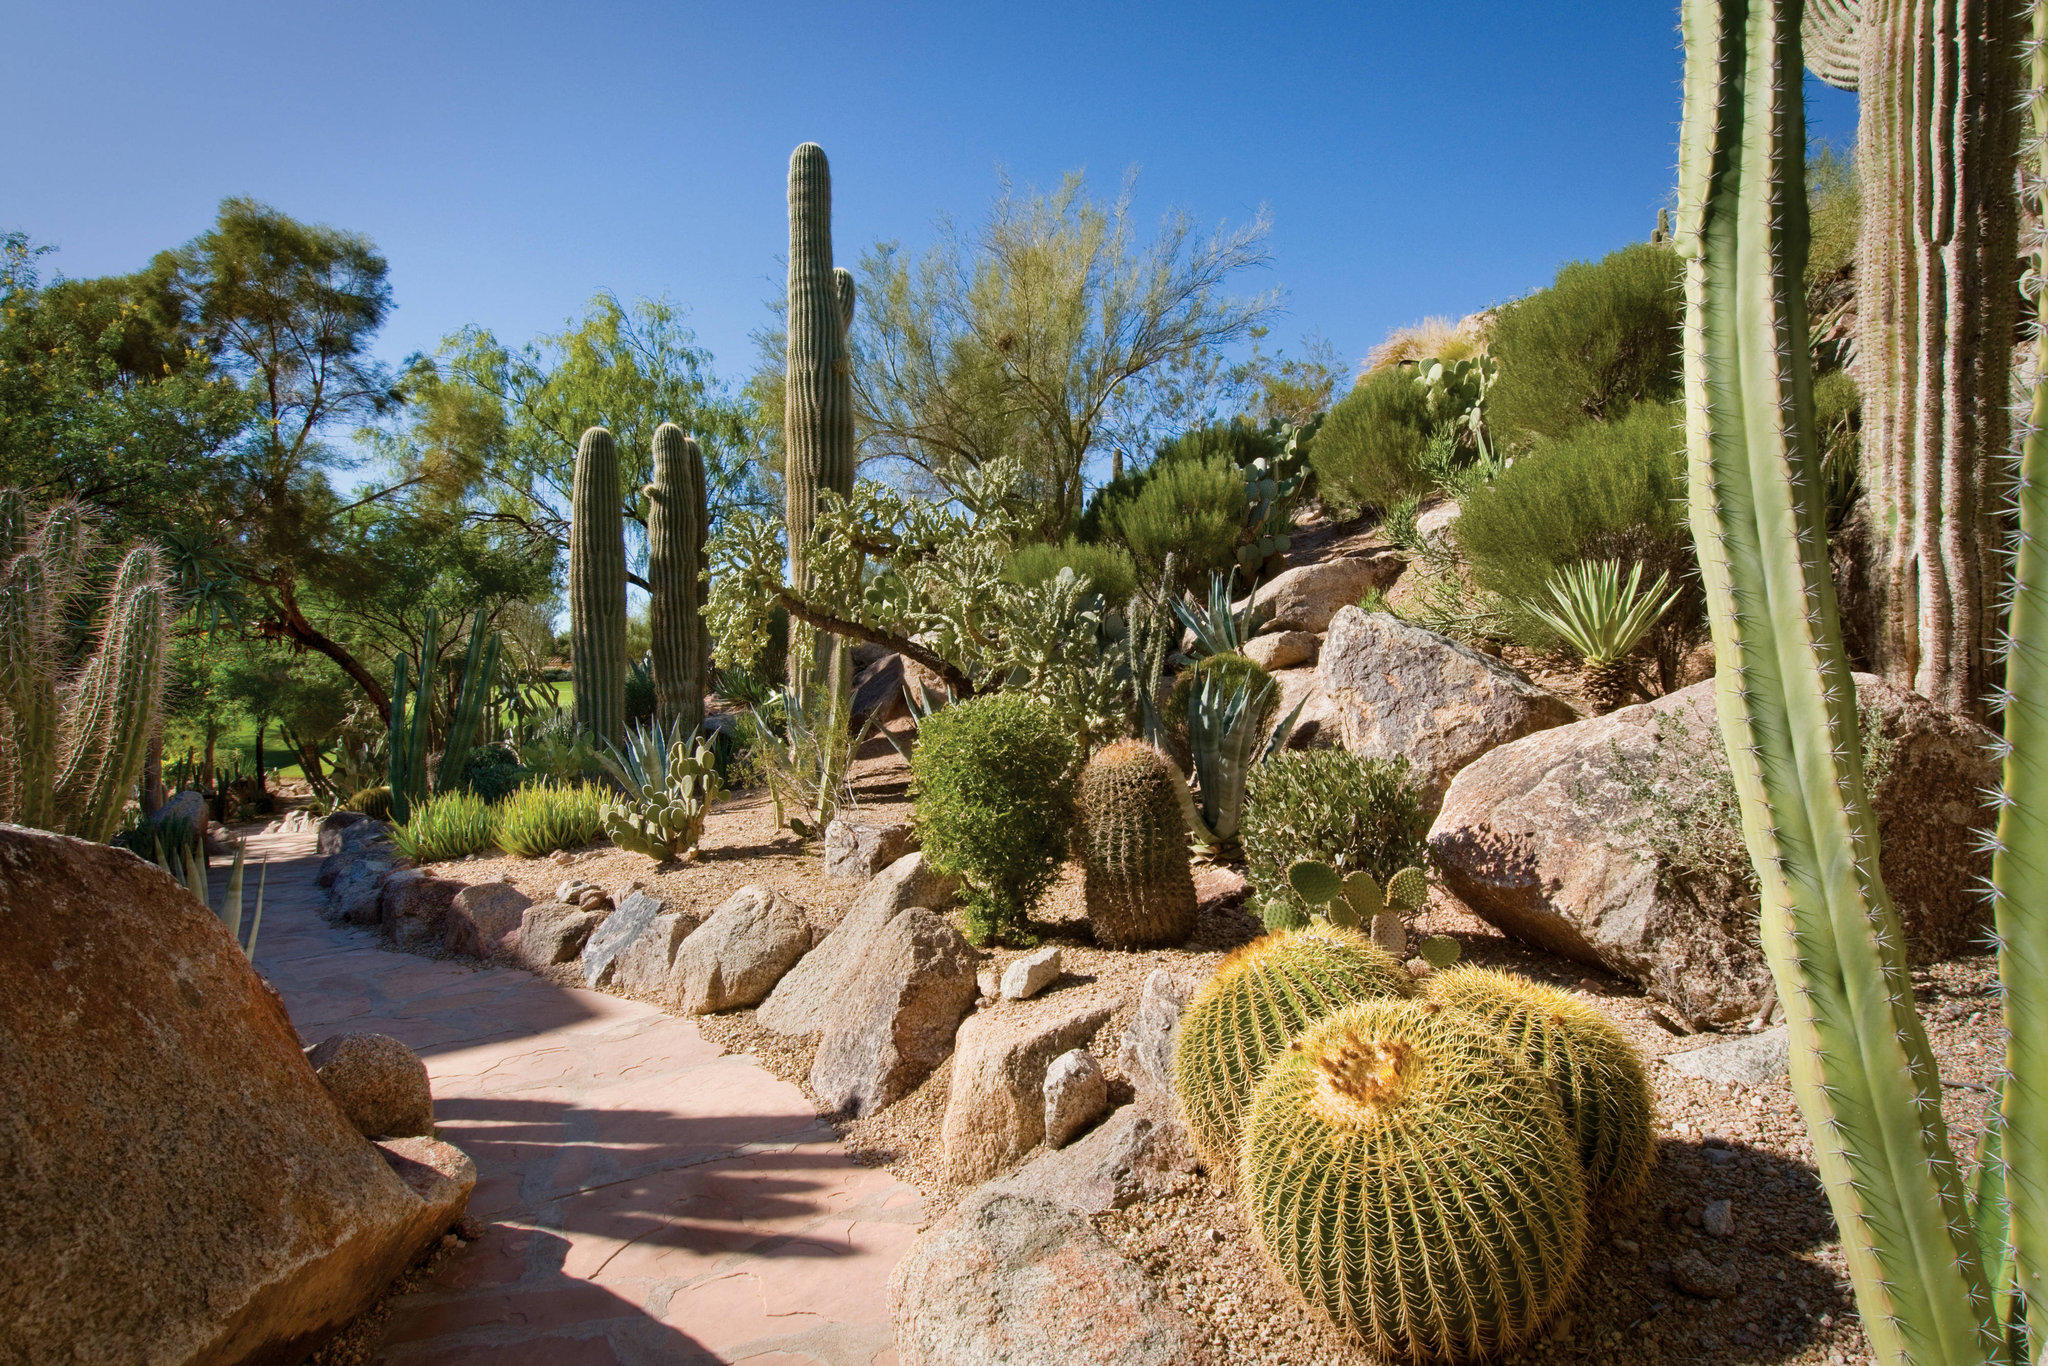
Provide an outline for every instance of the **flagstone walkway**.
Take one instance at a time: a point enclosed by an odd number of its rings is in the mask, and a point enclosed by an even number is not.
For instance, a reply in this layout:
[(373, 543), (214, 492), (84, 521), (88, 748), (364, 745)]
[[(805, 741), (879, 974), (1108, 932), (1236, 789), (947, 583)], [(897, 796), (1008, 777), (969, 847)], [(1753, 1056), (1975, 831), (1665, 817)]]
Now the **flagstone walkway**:
[(307, 1044), (346, 1031), (386, 1032), (418, 1050), (430, 1070), (440, 1135), (472, 1156), (480, 1175), (469, 1213), (488, 1227), (483, 1237), (445, 1265), (426, 1288), (396, 1300), (381, 1359), (394, 1365), (637, 1366), (739, 1362), (752, 1366), (894, 1366), (886, 1280), (917, 1229), (921, 1204), (914, 1188), (852, 1160), (798, 1092), (745, 1057), (723, 1054), (687, 1020), (605, 994), (561, 988), (522, 972), (396, 952), (370, 932), (326, 923), (311, 833), (251, 838), (250, 861), (271, 860), (256, 966), (278, 988)]

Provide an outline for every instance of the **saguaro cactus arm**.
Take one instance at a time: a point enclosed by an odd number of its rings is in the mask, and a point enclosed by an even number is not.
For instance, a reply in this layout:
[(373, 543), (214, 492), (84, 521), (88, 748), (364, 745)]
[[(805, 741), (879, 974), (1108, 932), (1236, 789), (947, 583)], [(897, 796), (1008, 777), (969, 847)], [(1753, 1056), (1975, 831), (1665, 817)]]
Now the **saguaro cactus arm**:
[(1863, 780), (1854, 692), (1841, 642), (1817, 472), (1802, 274), (1805, 266), (1804, 128), (1797, 0), (1685, 0), (1686, 63), (1678, 247), (1686, 263), (1685, 388), (1692, 516), (1717, 656), (1717, 705), (1763, 900), (1761, 935), (1793, 1036), (1793, 1087), (1807, 1121), (1873, 1350), (1887, 1363), (1981, 1363), (1992, 1358), (1988, 1295), (1941, 1115), (1938, 1078), (1913, 1002), (1898, 918), (1877, 872), (1877, 831)]
[(1853, 92), (1859, 88), (1859, 74), (1863, 0), (1807, 0), (1800, 24), (1806, 68), (1829, 85)]

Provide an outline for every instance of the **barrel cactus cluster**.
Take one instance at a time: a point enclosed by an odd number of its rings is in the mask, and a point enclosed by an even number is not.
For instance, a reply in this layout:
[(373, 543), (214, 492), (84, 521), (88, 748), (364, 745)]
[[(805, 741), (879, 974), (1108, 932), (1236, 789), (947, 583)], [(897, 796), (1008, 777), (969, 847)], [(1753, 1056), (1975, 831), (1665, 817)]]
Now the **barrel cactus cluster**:
[(1612, 1022), (1568, 996), (1503, 973), (1465, 968), (1429, 975), (1421, 989), (1392, 955), (1351, 926), (1322, 920), (1268, 935), (1230, 956), (1189, 1002), (1176, 1043), (1175, 1086), (1190, 1134), (1213, 1170), (1231, 1182), (1270, 1268), (1310, 1305), (1382, 1355), (1399, 1359), (1460, 1362), (1497, 1356), (1538, 1335), (1573, 1292), (1585, 1257), (1590, 1203), (1626, 1204), (1645, 1186), (1654, 1153), (1652, 1099), (1640, 1058)]

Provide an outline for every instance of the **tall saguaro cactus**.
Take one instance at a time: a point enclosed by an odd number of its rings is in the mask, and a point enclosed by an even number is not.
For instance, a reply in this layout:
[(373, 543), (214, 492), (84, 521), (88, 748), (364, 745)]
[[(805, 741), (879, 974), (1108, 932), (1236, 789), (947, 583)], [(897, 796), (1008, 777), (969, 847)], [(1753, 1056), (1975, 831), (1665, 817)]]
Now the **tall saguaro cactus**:
[(1998, 1359), (1998, 1338), (1967, 1200), (1941, 1115), (1939, 1078), (1914, 1004), (1898, 916), (1878, 874), (1878, 830), (1864, 782), (1853, 684), (1845, 657), (1829, 563), (1812, 415), (1811, 371), (1802, 280), (1807, 246), (1799, 0), (1684, 0), (1686, 63), (1678, 244), (1686, 265), (1684, 356), (1691, 513), (1717, 655), (1717, 710), (1740, 798), (1744, 836), (1762, 888), (1761, 935), (1792, 1033), (1793, 1082), (1837, 1221), (1871, 1346), (1886, 1363), (1981, 1363)]
[(2012, 437), (2009, 388), (2017, 303), (2018, 207), (2012, 171), (2024, 117), (2021, 109), (2023, 12), (2018, 0), (1810, 0), (1803, 20), (1806, 65), (1826, 81), (1859, 92), (1858, 168), (1864, 209), (1857, 251), (1857, 377), (1862, 394), (1861, 475), (1870, 510), (1865, 557), (1872, 596), (1869, 644), (1878, 671), (1955, 711), (1979, 715), (1995, 666), (1997, 608), (2001, 587), (1999, 511), (2008, 495), (2005, 462)]
[(613, 436), (605, 428), (592, 427), (580, 439), (573, 478), (569, 576), (575, 719), (578, 727), (598, 741), (619, 744), (624, 732), (626, 573), (620, 473)]
[[(847, 341), (856, 296), (851, 273), (833, 266), (830, 173), (825, 151), (814, 143), (804, 143), (791, 154), (788, 183), (789, 229), (785, 411), (785, 521), (790, 561), (790, 586), (800, 593), (808, 586), (806, 559), (820, 493), (830, 491), (846, 497), (852, 493), (855, 469), (852, 367)], [(802, 687), (802, 675), (815, 668), (813, 632), (791, 628), (791, 683)], [(833, 688), (843, 687), (837, 663), (825, 669)]]
[(651, 652), (658, 711), (678, 736), (694, 736), (702, 722), (708, 663), (708, 650), (702, 612), (707, 561), (705, 475), (700, 445), (674, 424), (664, 423), (654, 433), (652, 482), (645, 489), (649, 505), (648, 522)]

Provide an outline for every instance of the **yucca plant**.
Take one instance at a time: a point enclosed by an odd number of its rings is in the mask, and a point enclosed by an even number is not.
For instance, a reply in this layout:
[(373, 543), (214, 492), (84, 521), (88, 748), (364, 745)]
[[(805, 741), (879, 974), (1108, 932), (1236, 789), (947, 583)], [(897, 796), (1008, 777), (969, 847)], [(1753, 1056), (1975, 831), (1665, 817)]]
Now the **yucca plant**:
[(502, 850), (520, 857), (537, 858), (559, 850), (583, 847), (596, 841), (604, 831), (604, 813), (611, 796), (602, 787), (587, 782), (572, 785), (543, 782), (519, 789), (492, 808), (490, 837)]
[(445, 861), (489, 849), (493, 841), (493, 819), (490, 805), (474, 793), (460, 790), (435, 794), (413, 805), (409, 819), (393, 828), (392, 840), (402, 854), (419, 863)]
[(245, 850), (237, 844), (221, 902), (215, 907), (210, 897), (208, 864), (203, 845), (196, 837), (187, 841), (167, 840), (160, 846), (156, 860), (158, 866), (182, 883), (196, 898), (219, 918), (245, 956), (253, 961), (262, 916), (267, 875), (267, 860), (259, 868), (259, 883), (245, 939), (243, 932)]
[(1553, 573), (1548, 585), (1552, 603), (1528, 602), (1523, 605), (1553, 630), (1580, 656), (1586, 668), (1585, 683), (1590, 702), (1602, 713), (1617, 707), (1635, 683), (1635, 668), (1630, 656), (1679, 595), (1676, 591), (1666, 592), (1668, 574), (1662, 574), (1646, 590), (1642, 585), (1642, 564), (1631, 564), (1625, 580), (1619, 560), (1585, 561), (1561, 567)]

